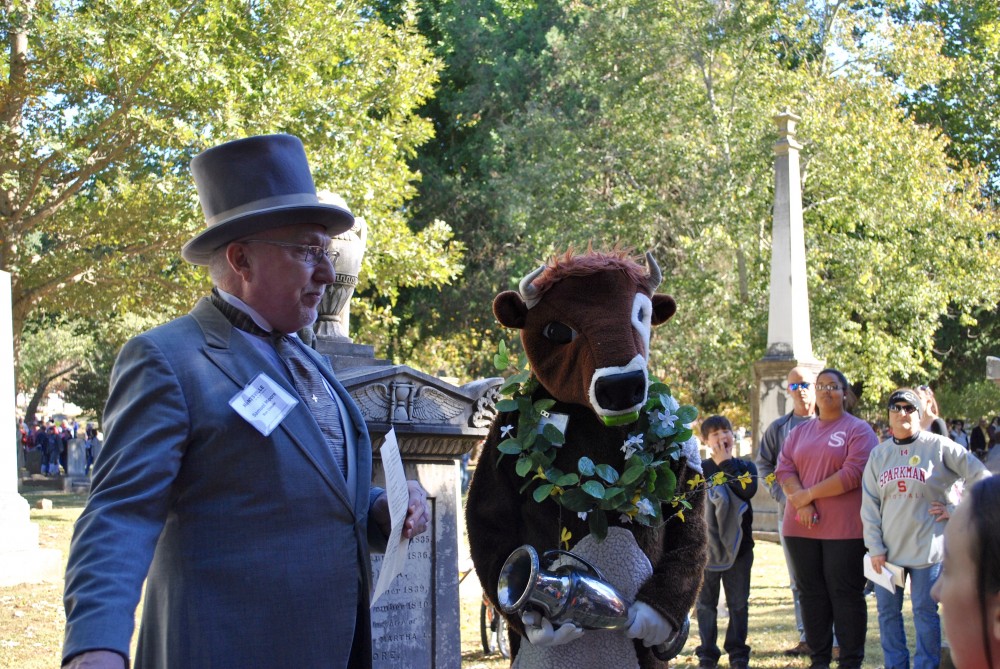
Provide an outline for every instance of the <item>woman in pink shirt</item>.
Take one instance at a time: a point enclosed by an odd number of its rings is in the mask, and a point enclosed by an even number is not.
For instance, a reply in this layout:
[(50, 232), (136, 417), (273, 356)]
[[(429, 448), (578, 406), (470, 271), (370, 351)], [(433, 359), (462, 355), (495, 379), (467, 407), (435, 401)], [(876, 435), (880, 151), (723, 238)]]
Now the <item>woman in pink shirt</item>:
[(862, 563), (865, 550), (861, 517), (861, 480), (870, 452), (879, 442), (870, 425), (846, 412), (845, 401), (848, 384), (843, 372), (829, 368), (819, 372), (816, 384), (818, 419), (803, 423), (790, 433), (782, 449), (775, 474), (787, 498), (782, 528), (799, 586), (806, 641), (811, 649), (811, 669), (828, 669), (831, 660), (834, 625), (840, 649), (839, 664), (840, 669), (858, 669), (862, 666), (867, 625), (867, 610), (863, 592), (865, 584)]

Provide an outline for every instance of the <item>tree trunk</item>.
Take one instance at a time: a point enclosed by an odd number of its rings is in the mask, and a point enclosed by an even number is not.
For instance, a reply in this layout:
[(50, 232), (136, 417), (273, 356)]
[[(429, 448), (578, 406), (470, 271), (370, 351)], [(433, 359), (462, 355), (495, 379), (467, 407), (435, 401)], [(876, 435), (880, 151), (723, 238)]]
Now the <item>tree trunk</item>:
[(75, 363), (40, 380), (26, 408), (25, 415), (25, 420), (30, 424), (35, 418), (35, 414), (49, 384), (54, 380), (70, 372), (80, 365)]

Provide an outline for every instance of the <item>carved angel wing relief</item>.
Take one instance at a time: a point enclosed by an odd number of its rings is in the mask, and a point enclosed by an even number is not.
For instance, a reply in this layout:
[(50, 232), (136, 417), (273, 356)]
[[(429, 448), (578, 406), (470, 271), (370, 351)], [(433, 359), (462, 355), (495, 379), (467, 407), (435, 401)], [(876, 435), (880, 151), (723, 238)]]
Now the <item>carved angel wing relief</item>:
[(353, 392), (352, 396), (365, 419), (369, 421), (382, 422), (387, 422), (389, 418), (391, 405), (389, 391), (386, 385), (377, 383), (365, 386)]
[(417, 390), (412, 406), (411, 421), (422, 423), (443, 423), (460, 414), (465, 410), (466, 404), (431, 386), (425, 386)]

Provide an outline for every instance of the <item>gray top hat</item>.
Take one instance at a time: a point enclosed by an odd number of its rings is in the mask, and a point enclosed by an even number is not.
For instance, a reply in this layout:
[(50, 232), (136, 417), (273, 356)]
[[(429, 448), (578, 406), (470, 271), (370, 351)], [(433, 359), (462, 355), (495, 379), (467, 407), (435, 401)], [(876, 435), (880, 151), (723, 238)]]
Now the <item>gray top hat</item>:
[(292, 135), (280, 134), (251, 137), (228, 142), (206, 150), (193, 158), (190, 165), (208, 227), (184, 245), (180, 255), (193, 264), (206, 265), (214, 250), (230, 242), (265, 230), (297, 224), (310, 223), (325, 226), (332, 237), (353, 227), (354, 217), (346, 205), (324, 202), (318, 199), (302, 142)]

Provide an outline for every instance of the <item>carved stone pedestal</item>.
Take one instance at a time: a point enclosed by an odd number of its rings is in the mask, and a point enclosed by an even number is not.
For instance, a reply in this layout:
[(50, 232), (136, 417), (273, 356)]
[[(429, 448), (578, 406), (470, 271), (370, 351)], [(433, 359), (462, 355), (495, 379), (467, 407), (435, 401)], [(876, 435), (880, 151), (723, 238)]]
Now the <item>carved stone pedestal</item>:
[[(460, 458), (485, 437), (494, 416), (501, 379), (495, 377), (457, 387), (411, 368), (387, 363), (373, 366), (340, 368), (336, 373), (362, 411), (373, 440), (375, 485), (383, 485), (384, 477), (378, 453), (387, 431), (394, 428), (407, 479), (417, 479), (427, 491), (432, 514), (428, 531), (411, 542), (406, 567), (372, 611), (374, 669), (423, 668), (460, 669), (461, 663), (459, 604), (459, 541), (462, 519)], [(376, 580), (381, 566), (380, 554), (371, 561)]]

